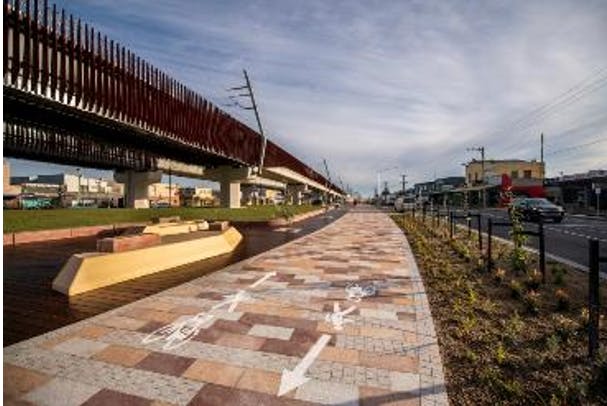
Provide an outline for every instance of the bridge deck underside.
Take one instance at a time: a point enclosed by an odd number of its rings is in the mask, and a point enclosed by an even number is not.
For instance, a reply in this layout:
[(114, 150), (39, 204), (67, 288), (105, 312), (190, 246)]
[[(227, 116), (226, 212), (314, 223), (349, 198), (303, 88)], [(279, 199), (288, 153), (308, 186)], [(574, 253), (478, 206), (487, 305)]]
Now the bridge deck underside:
[(96, 167), (102, 169), (119, 169), (156, 170), (158, 157), (173, 159), (180, 162), (210, 167), (225, 165), (242, 165), (237, 161), (182, 144), (173, 140), (161, 138), (134, 127), (69, 106), (4, 86), (4, 136), (3, 143), (5, 156), (38, 160), (57, 163)]

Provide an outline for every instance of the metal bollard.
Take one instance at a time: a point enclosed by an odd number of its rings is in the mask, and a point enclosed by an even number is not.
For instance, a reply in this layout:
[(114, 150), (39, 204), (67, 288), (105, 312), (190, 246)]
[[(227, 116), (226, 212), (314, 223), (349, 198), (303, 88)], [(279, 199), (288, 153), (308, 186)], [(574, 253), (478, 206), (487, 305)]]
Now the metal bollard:
[(544, 225), (543, 220), (540, 216), (538, 227), (539, 250), (539, 254), (540, 268), (542, 275), (542, 283), (545, 284), (546, 282), (546, 271), (545, 250), (545, 246)]
[(477, 224), (478, 237), (479, 245), (479, 251), (482, 256), (483, 251), (482, 234), (482, 217), (480, 213), (477, 216), (478, 223)]
[(599, 262), (599, 241), (596, 239), (589, 239), (589, 283), (588, 306), (589, 314), (588, 337), (588, 354), (591, 360), (596, 357), (599, 347)]
[(488, 237), (487, 261), (486, 268), (487, 268), (487, 272), (491, 272), (492, 266), (492, 234), (493, 222), (491, 218), (489, 218), (488, 221), (488, 227), (487, 231)]

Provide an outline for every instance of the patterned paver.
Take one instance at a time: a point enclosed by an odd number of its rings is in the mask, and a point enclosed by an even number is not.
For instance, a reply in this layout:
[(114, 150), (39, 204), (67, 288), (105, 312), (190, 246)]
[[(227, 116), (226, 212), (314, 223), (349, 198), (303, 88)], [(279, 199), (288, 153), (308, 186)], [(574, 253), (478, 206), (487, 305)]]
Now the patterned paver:
[[(439, 405), (448, 404), (439, 349), (424, 287), (405, 237), (385, 214), (368, 209), (351, 212), (322, 230), (215, 273), (117, 309), (4, 349), (4, 400), (10, 404), (72, 405), (221, 405), (328, 404), (351, 405)], [(292, 389), (280, 396), (281, 386), (291, 374), (297, 375)]]

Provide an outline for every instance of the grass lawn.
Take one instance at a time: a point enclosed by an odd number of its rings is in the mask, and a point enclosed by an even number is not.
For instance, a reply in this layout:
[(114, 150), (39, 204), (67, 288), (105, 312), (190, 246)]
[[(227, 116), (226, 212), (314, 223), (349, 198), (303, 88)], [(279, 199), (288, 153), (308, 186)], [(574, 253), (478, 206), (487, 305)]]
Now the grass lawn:
[(43, 210), (4, 210), (3, 217), (3, 233), (12, 232), (67, 228), (75, 227), (123, 223), (144, 222), (150, 221), (154, 217), (180, 216), (183, 220), (194, 219), (243, 221), (265, 221), (290, 215), (300, 214), (320, 208), (320, 206), (305, 205), (299, 206), (257, 206), (238, 209), (212, 208), (173, 208), (151, 209), (55, 209)]
[[(450, 240), (447, 226), (434, 227), (428, 218), (425, 223), (419, 218), (394, 216), (395, 222), (404, 229), (418, 263), (428, 295), (444, 366), (450, 403), (454, 405), (514, 405), (533, 404), (554, 406), (607, 404), (607, 326), (603, 317), (607, 312), (607, 306), (602, 302), (600, 338), (602, 350), (594, 363), (587, 359), (587, 335), (588, 313), (586, 309), (588, 275), (556, 263), (549, 263), (547, 270), (547, 284), (541, 284), (534, 255), (517, 256), (512, 247), (494, 242), (493, 256), (496, 266), (492, 274), (485, 271), (474, 234), (469, 239), (466, 232), (458, 232), (454, 240)], [(607, 286), (603, 283), (601, 287), (601, 298), (607, 297)]]

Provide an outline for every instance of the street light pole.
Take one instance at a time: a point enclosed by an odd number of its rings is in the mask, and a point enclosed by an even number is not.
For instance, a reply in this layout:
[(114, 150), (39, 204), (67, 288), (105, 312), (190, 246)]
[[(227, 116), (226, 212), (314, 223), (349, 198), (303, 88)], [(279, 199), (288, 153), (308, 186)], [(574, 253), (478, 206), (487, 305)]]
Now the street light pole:
[(482, 198), (483, 208), (485, 209), (487, 206), (485, 184), (485, 149), (484, 145), (479, 147), (475, 147), (467, 148), (467, 151), (477, 151), (481, 153), (481, 184)]
[(380, 205), (380, 199), (381, 191), (380, 193), (381, 187), (381, 173), (396, 169), (398, 169), (398, 165), (393, 167), (385, 168), (378, 171), (377, 174), (377, 201), (376, 203), (379, 208)]

